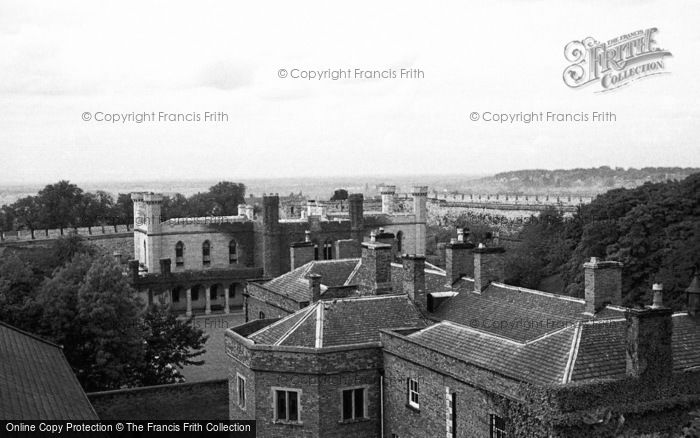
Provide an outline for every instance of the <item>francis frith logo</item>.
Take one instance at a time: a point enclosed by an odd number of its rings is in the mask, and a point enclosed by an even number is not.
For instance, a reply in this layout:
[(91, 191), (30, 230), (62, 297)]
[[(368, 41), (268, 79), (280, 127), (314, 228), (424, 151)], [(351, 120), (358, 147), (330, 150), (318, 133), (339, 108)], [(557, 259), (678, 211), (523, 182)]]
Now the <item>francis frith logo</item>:
[(572, 41), (565, 46), (565, 57), (571, 64), (564, 70), (563, 79), (566, 85), (572, 88), (578, 88), (592, 84), (599, 84), (600, 88), (599, 92), (610, 91), (625, 86), (638, 79), (667, 72), (664, 57), (673, 55), (668, 51), (658, 47), (655, 37), (658, 28), (651, 28), (622, 35), (604, 42), (600, 42), (591, 37), (580, 40)]

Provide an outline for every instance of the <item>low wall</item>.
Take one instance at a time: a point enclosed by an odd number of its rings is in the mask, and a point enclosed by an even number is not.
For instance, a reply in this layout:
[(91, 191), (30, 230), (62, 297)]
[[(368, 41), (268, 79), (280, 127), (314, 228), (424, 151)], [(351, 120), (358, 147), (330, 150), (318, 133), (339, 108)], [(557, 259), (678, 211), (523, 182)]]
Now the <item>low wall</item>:
[(163, 385), (110, 391), (96, 392), (87, 394), (89, 399), (101, 420), (227, 420), (229, 416), (228, 408), (228, 379), (188, 383)]

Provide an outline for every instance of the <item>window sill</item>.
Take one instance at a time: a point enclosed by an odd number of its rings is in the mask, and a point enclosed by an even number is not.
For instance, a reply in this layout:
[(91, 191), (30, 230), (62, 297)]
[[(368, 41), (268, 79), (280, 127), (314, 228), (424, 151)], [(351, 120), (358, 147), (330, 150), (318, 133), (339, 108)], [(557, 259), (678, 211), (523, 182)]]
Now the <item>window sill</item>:
[(417, 413), (420, 413), (420, 408), (413, 405), (407, 403), (406, 406), (409, 409)]
[(337, 422), (340, 424), (352, 424), (365, 422), (370, 421), (370, 418), (362, 417), (363, 418), (358, 418), (343, 420), (342, 419)]
[(273, 420), (273, 424), (279, 425), (298, 426), (300, 427), (303, 426), (303, 422), (297, 421), (276, 420), (275, 420)]

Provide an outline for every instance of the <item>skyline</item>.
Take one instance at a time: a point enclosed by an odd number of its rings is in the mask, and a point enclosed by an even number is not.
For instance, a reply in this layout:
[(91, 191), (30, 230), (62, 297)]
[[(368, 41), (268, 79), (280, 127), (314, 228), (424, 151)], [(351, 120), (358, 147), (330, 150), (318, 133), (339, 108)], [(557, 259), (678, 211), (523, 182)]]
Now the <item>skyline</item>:
[[(543, 1), (533, 2), (551, 13), (535, 14), (529, 2), (506, 1), (495, 4), (467, 5), (454, 2), (427, 11), (414, 2), (361, 3), (339, 15), (329, 5), (309, 1), (304, 9), (283, 3), (234, 5), (207, 3), (194, 18), (186, 2), (169, 3), (166, 10), (152, 2), (99, 5), (78, 1), (49, 5), (37, 2), (3, 2), (0, 11), (0, 75), (0, 153), (3, 158), (0, 184), (67, 179), (73, 181), (188, 180), (235, 175), (235, 179), (279, 177), (451, 174), (491, 174), (503, 171), (536, 168), (638, 167), (700, 167), (698, 148), (698, 85), (693, 73), (700, 68), (700, 38), (693, 23), (700, 21), (700, 6), (697, 2), (579, 3)], [(570, 89), (561, 78), (568, 63), (563, 54), (566, 43), (591, 36), (603, 41), (650, 26), (658, 28), (656, 43), (673, 54), (664, 60), (669, 73), (645, 78), (610, 93), (596, 93), (589, 87)], [(615, 121), (502, 123), (469, 120), (472, 112), (512, 115), (549, 112), (574, 116), (596, 112), (616, 114)], [(98, 113), (133, 115), (160, 112), (184, 115), (224, 112), (228, 122), (186, 122), (111, 123), (94, 121)], [(343, 69), (400, 73), (402, 69), (421, 69), (423, 78), (325, 79), (294, 79), (295, 71), (322, 75)], [(601, 7), (614, 20), (600, 18)], [(89, 111), (89, 122), (80, 116)]]

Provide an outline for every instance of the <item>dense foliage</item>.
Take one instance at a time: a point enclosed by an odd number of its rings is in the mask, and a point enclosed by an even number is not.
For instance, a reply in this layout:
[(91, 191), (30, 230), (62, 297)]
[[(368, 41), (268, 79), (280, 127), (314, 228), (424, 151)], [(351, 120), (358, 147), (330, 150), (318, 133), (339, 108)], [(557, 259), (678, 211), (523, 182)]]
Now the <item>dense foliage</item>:
[(585, 192), (596, 193), (615, 188), (628, 187), (636, 187), (648, 182), (656, 183), (676, 179), (680, 180), (694, 173), (698, 172), (698, 168), (663, 167), (627, 168), (602, 166), (597, 168), (559, 169), (555, 170), (537, 169), (512, 171), (499, 173), (493, 176), (470, 182), (474, 189), (484, 189), (492, 192), (497, 191), (515, 193), (542, 193), (550, 190), (563, 193), (568, 192)]
[[(35, 195), (22, 198), (9, 205), (5, 205), (0, 208), (0, 230), (26, 229), (31, 230), (83, 227), (101, 225), (128, 224), (133, 223), (133, 205), (130, 195), (121, 193), (115, 198), (109, 193), (102, 191), (93, 193), (84, 191), (76, 185), (66, 181), (61, 181), (46, 186)], [(162, 208), (163, 220), (175, 217), (192, 217), (230, 215), (236, 215), (238, 205), (245, 202), (245, 184), (223, 181), (209, 188), (207, 192), (194, 194), (188, 198), (179, 193), (165, 198)]]
[(204, 353), (203, 347), (206, 339), (202, 331), (187, 320), (180, 320), (165, 306), (152, 306), (144, 311), (144, 305), (126, 279), (121, 269), (111, 257), (100, 255), (94, 247), (86, 244), (77, 236), (59, 239), (49, 251), (17, 253), (10, 252), (0, 259), (0, 320), (41, 336), (63, 346), (65, 354), (81, 384), (88, 391), (177, 382), (184, 381), (179, 369), (188, 364), (202, 364), (194, 358)]
[(683, 308), (685, 301), (684, 290), (688, 285), (700, 259), (700, 172), (680, 181), (669, 181), (661, 183), (648, 183), (633, 189), (615, 189), (598, 196), (592, 203), (583, 206), (569, 219), (565, 220), (554, 211), (548, 211), (525, 225), (521, 234), (523, 242), (509, 258), (510, 280), (527, 287), (537, 287), (544, 278), (554, 274), (560, 275), (565, 287), (564, 292), (573, 296), (583, 297), (583, 263), (594, 256), (623, 262), (623, 304), (630, 305), (649, 304), (651, 297), (651, 285), (656, 282), (664, 283), (666, 303), (677, 309)]

